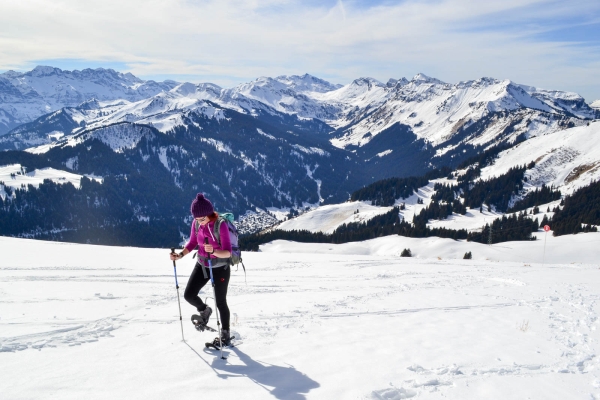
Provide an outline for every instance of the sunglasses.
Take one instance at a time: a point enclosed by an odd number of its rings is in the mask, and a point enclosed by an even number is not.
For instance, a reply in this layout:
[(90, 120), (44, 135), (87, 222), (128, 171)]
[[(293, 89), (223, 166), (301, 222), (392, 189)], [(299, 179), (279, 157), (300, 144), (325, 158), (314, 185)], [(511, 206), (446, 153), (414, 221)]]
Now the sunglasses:
[(200, 222), (204, 222), (204, 221), (209, 218), (206, 216), (204, 217), (195, 218), (196, 220)]

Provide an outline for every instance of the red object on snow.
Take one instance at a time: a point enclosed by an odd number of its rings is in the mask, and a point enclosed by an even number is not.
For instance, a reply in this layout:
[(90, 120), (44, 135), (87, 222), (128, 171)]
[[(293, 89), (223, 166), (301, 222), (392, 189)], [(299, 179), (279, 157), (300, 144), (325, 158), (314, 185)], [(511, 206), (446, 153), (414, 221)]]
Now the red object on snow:
[(545, 225), (543, 228), (545, 232), (546, 232), (550, 231), (550, 227), (549, 225)]

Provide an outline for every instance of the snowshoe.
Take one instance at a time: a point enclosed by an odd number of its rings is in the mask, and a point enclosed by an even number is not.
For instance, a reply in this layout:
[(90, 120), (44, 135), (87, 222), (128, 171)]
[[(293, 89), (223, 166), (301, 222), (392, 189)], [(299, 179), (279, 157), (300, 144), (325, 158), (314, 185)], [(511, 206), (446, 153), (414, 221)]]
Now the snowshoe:
[(217, 332), (217, 330), (207, 325), (201, 315), (199, 315), (195, 314), (191, 316), (191, 320), (197, 330), (201, 332), (205, 331), (205, 330), (213, 332)]
[(212, 341), (214, 342), (206, 342), (205, 345), (206, 348), (213, 348), (217, 350), (220, 350), (222, 344), (222, 347), (234, 347), (232, 340), (235, 339), (235, 336), (230, 336), (229, 331), (223, 330), (222, 329), (221, 338), (217, 337)]

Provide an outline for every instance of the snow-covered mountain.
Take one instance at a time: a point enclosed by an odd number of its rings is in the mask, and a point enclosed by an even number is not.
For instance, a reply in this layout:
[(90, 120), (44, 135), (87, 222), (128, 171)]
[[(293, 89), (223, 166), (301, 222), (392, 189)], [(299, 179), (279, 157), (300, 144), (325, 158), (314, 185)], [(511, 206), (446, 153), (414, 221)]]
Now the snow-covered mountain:
[[(342, 87), (309, 75), (264, 77), (228, 90), (209, 83), (144, 82), (130, 75), (107, 70), (64, 71), (39, 67), (19, 78), (45, 97), (59, 99), (56, 82), (70, 81), (74, 89), (68, 101), (81, 100), (76, 106), (63, 107), (17, 127), (0, 138), (0, 150), (27, 150), (27, 154), (15, 153), (0, 155), (3, 165), (20, 165), (30, 170), (47, 168), (106, 178), (103, 185), (111, 190), (139, 193), (121, 199), (130, 210), (114, 224), (129, 220), (162, 220), (166, 209), (171, 216), (185, 217), (186, 207), (172, 208), (201, 188), (222, 208), (242, 213), (260, 209), (272, 212), (248, 224), (253, 231), (262, 224), (313, 206), (343, 202), (352, 192), (375, 181), (387, 178), (422, 175), (433, 168), (447, 166), (454, 168), (463, 161), (499, 144), (506, 150), (493, 167), (482, 170), (482, 176), (534, 161), (536, 167), (527, 171), (529, 181), (524, 190), (550, 183), (567, 193), (596, 177), (597, 123), (592, 120), (599, 115), (577, 94), (543, 90), (489, 78), (451, 84), (420, 74), (410, 79), (391, 79), (385, 84), (371, 78), (360, 78)], [(357, 216), (331, 209), (339, 221), (324, 229), (329, 232), (339, 224), (364, 219), (365, 209)], [(162, 204), (150, 188), (151, 183), (178, 197)], [(92, 196), (109, 196), (98, 188), (87, 187)], [(19, 73), (3, 73), (4, 79), (18, 80)]]
[[(378, 135), (398, 126), (405, 126), (416, 140), (422, 140), (437, 149), (437, 157), (453, 151), (457, 145), (488, 146), (500, 140), (512, 141), (521, 134), (530, 137), (582, 124), (582, 121), (597, 118), (600, 112), (587, 105), (582, 97), (574, 93), (543, 90), (489, 77), (450, 85), (420, 73), (411, 79), (391, 79), (386, 85), (371, 78), (360, 78), (344, 86), (336, 85), (310, 75), (265, 77), (226, 90), (209, 82), (201, 84), (143, 81), (131, 75), (103, 69), (70, 72), (48, 67), (39, 67), (25, 74), (10, 72), (0, 75), (6, 87), (0, 86), (0, 107), (5, 125), (29, 122), (38, 117), (48, 119), (56, 116), (42, 114), (65, 106), (74, 107), (76, 111), (65, 111), (73, 121), (63, 130), (55, 130), (67, 136), (85, 127), (96, 127), (123, 121), (149, 124), (164, 132), (185, 124), (182, 115), (189, 111), (214, 112), (214, 105), (255, 116), (259, 112), (275, 115), (284, 114), (321, 120), (332, 128), (331, 143), (340, 148), (362, 147)], [(50, 141), (56, 137), (54, 130), (43, 133), (28, 125), (14, 131), (18, 138), (5, 138), (3, 148), (22, 148)], [(392, 153), (394, 149), (381, 144), (377, 154), (388, 151), (383, 157)]]
[(38, 66), (31, 71), (23, 73), (11, 71), (0, 74), (0, 136), (21, 124), (27, 123), (45, 114), (67, 107), (75, 106), (91, 99), (97, 99), (102, 101), (119, 99), (131, 101), (137, 101), (170, 89), (176, 86), (176, 82), (170, 81), (160, 82), (144, 81), (129, 73), (123, 74), (110, 69), (103, 68), (68, 71), (46, 66)]
[[(505, 174), (511, 169), (530, 163), (534, 164), (525, 173), (525, 180), (522, 191), (514, 194), (512, 204), (526, 196), (530, 192), (541, 189), (543, 185), (559, 190), (563, 196), (572, 194), (578, 189), (600, 180), (600, 120), (584, 126), (571, 128), (526, 140), (500, 153), (491, 165), (482, 168), (480, 176), (474, 182), (488, 180)], [(345, 224), (367, 221), (376, 216), (389, 212), (392, 206), (373, 206), (370, 201), (355, 201), (322, 206), (290, 219), (280, 217), (281, 222), (272, 228), (288, 231), (305, 229), (314, 232), (333, 233), (335, 229)], [(495, 219), (503, 216), (502, 211), (470, 209), (463, 215), (455, 213), (444, 219), (434, 219), (428, 222), (429, 227), (436, 228), (476, 230)], [(435, 184), (452, 185), (457, 183), (455, 179), (439, 178), (420, 188), (407, 198), (398, 198), (394, 204), (404, 206), (400, 213), (402, 219), (409, 221), (432, 203), (432, 196), (436, 193)], [(532, 218), (552, 217), (553, 213), (546, 210), (554, 208), (560, 203), (560, 199), (539, 206), (537, 212), (533, 213), (534, 207), (527, 208), (527, 214)], [(466, 171), (455, 171), (458, 176)]]
[[(362, 146), (378, 134), (398, 123), (409, 126), (418, 138), (423, 139), (435, 146), (440, 146), (439, 152), (444, 153), (460, 142), (475, 145), (486, 145), (499, 139), (512, 140), (522, 134), (533, 136), (565, 128), (569, 124), (580, 124), (581, 120), (597, 118), (598, 114), (585, 103), (584, 99), (574, 93), (552, 92), (515, 84), (511, 81), (486, 78), (455, 84), (447, 84), (419, 73), (410, 81), (405, 79), (386, 85), (373, 80), (358, 80), (343, 88), (326, 94), (327, 100), (346, 105), (345, 110), (334, 123), (338, 131), (333, 143), (340, 147)], [(468, 128), (479, 125), (476, 131)]]
[(482, 169), (481, 174), (481, 179), (486, 179), (504, 174), (510, 169), (533, 161), (536, 165), (526, 172), (527, 182), (524, 189), (540, 187), (544, 184), (558, 188), (564, 194), (571, 194), (577, 189), (600, 179), (600, 120), (584, 126), (571, 128), (566, 130), (532, 138), (500, 153), (494, 164)]

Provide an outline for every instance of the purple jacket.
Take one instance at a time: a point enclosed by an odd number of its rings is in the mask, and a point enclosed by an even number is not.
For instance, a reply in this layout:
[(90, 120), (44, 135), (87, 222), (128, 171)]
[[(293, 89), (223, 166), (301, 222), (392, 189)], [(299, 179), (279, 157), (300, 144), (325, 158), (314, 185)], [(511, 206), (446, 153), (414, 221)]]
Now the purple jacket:
[(205, 252), (203, 244), (204, 244), (205, 238), (208, 238), (208, 243), (212, 245), (215, 250), (226, 250), (231, 252), (232, 249), (230, 239), (228, 228), (226, 223), (222, 223), (220, 227), (220, 238), (221, 244), (218, 243), (213, 232), (216, 221), (210, 222), (205, 225), (200, 225), (200, 228), (197, 234), (194, 228), (194, 220), (192, 222), (190, 238), (185, 247), (190, 253), (196, 246), (199, 246), (198, 255), (207, 258), (215, 259), (217, 258), (214, 254), (210, 255)]

